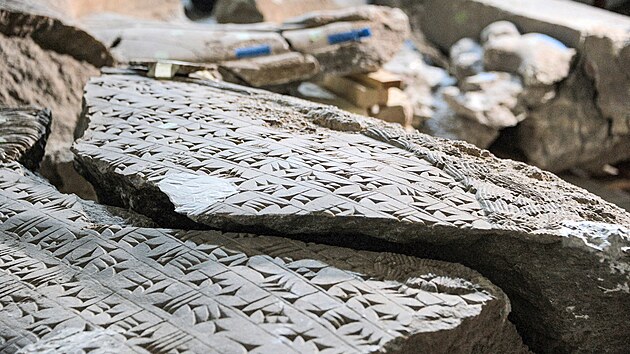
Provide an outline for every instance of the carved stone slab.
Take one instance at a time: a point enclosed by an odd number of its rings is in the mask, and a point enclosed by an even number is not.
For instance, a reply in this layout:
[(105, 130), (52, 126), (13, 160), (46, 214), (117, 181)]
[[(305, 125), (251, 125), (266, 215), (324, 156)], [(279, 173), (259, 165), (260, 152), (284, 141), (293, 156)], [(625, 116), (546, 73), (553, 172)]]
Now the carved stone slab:
[(4, 162), (19, 161), (27, 167), (31, 169), (37, 169), (44, 154), (44, 149), (50, 130), (51, 118), (50, 111), (30, 107), (22, 108), (9, 108), (0, 106), (0, 162)]
[[(353, 247), (365, 247), (375, 239), (411, 244), (399, 248), (401, 252), (415, 252), (469, 265), (483, 271), (515, 298), (515, 323), (535, 342), (558, 350), (623, 346), (629, 323), (620, 320), (619, 311), (630, 314), (630, 298), (625, 286), (630, 282), (628, 271), (610, 273), (610, 269), (627, 269), (630, 240), (630, 215), (617, 208), (536, 168), (495, 158), (487, 152), (461, 142), (448, 142), (419, 134), (409, 134), (392, 125), (293, 98), (221, 83), (186, 80), (159, 82), (136, 76), (112, 75), (91, 80), (86, 92), (88, 132), (74, 147), (79, 164), (107, 203), (130, 207), (165, 225), (190, 225), (191, 221), (224, 230), (253, 230), (300, 237), (316, 235), (331, 243), (346, 243), (354, 236)], [(586, 339), (577, 328), (590, 328), (594, 334)], [(525, 283), (514, 280), (520, 277), (529, 280)]]
[(184, 232), (176, 230), (141, 228), (95, 222), (78, 198), (61, 194), (15, 167), (0, 170), (0, 352), (55, 350), (59, 352), (86, 352), (95, 347), (102, 352), (286, 353), (407, 352), (429, 347), (432, 352), (470, 351), (474, 347), (492, 351), (526, 351), (506, 318), (509, 309), (507, 298), (500, 290), (476, 273), (462, 266), (393, 254), (362, 252), (271, 237), (220, 233), (215, 231)]
[(72, 20), (68, 16), (69, 9), (65, 9), (59, 6), (67, 2), (52, 0), (1, 0), (0, 5), (0, 33), (10, 36), (30, 37), (43, 48), (70, 55), (79, 60), (84, 60), (97, 67), (114, 64), (114, 60), (107, 47), (84, 30)]

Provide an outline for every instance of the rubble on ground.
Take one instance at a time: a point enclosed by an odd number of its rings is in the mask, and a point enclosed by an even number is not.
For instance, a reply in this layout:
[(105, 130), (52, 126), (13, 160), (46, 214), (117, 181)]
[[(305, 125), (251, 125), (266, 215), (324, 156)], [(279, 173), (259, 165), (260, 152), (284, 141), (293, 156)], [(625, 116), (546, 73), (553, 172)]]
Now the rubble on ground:
[(44, 151), (50, 130), (51, 118), (50, 111), (31, 107), (13, 108), (0, 106), (0, 162), (5, 162), (18, 161), (26, 167), (34, 170), (38, 168), (41, 161), (44, 155)]
[(0, 33), (0, 61), (12, 64), (0, 66), (0, 104), (8, 107), (31, 106), (45, 107), (50, 110), (52, 116), (51, 133), (46, 146), (46, 153), (41, 168), (41, 173), (51, 180), (63, 191), (72, 191), (86, 198), (95, 199), (94, 192), (86, 181), (74, 171), (72, 166), (73, 156), (69, 150), (74, 138), (74, 132), (81, 109), (81, 100), (83, 88), (89, 77), (97, 75), (99, 71), (88, 63), (79, 61), (72, 57), (41, 48), (30, 38), (6, 37)]
[(109, 208), (83, 201), (73, 195), (64, 195), (16, 163), (0, 163), (0, 276), (4, 301), (0, 321), (5, 325), (0, 335), (3, 350), (24, 352), (89, 350), (112, 351), (271, 352), (409, 352), (421, 347), (443, 353), (464, 350), (527, 352), (507, 317), (510, 310), (509, 300), (501, 290), (477, 273), (460, 265), (383, 252), (371, 252), (257, 235), (223, 233), (218, 231), (189, 231), (141, 227), (137, 223), (141, 216), (122, 217)]
[[(630, 129), (628, 91), (630, 87), (630, 51), (628, 47), (630, 21), (627, 17), (574, 2), (555, 0), (516, 1), (490, 0), (421, 1), (381, 0), (379, 4), (398, 5), (408, 13), (413, 30), (422, 31), (426, 38), (446, 51), (461, 38), (480, 38), (486, 48), (485, 63), (492, 70), (500, 69), (519, 73), (528, 87), (524, 92), (523, 99), (532, 109), (523, 123), (516, 128), (521, 139), (518, 146), (530, 163), (552, 171), (560, 171), (573, 167), (596, 169), (607, 163), (612, 163), (630, 158)], [(570, 60), (572, 48), (576, 52), (574, 61)], [(525, 35), (517, 37), (515, 29)], [(541, 70), (541, 64), (547, 66), (549, 70)], [(495, 22), (494, 28), (483, 29)]]

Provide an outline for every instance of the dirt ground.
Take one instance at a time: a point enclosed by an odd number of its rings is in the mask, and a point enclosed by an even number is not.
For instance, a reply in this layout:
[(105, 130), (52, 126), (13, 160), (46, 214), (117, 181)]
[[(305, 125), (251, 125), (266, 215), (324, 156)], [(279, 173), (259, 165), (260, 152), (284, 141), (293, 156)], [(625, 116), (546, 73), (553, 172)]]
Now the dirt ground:
[[(99, 75), (99, 70), (88, 63), (79, 61), (69, 56), (42, 49), (31, 38), (7, 37), (0, 33), (0, 62), (6, 64), (0, 66), (0, 104), (10, 106), (31, 105), (50, 109), (53, 115), (52, 130), (46, 149), (46, 155), (40, 172), (62, 190), (72, 191), (84, 197), (94, 199), (86, 183), (83, 187), (72, 181), (73, 177), (80, 178), (78, 174), (74, 176), (71, 170), (72, 155), (69, 149), (73, 139), (74, 129), (81, 110), (81, 103), (84, 85), (91, 76)], [(62, 176), (58, 169), (64, 169), (63, 174), (70, 174), (69, 178)]]

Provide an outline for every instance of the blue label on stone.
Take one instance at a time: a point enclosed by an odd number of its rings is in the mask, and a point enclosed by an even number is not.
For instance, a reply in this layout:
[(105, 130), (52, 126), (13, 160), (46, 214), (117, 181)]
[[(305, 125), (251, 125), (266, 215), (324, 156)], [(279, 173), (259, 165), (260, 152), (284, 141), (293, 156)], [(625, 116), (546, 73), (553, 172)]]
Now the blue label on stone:
[(352, 41), (356, 41), (362, 38), (370, 37), (372, 34), (370, 28), (367, 27), (362, 29), (343, 32), (332, 34), (328, 36), (328, 44), (335, 44)]
[(268, 45), (258, 45), (256, 46), (237, 48), (235, 51), (236, 57), (240, 59), (243, 58), (254, 57), (266, 55), (271, 55), (271, 47)]

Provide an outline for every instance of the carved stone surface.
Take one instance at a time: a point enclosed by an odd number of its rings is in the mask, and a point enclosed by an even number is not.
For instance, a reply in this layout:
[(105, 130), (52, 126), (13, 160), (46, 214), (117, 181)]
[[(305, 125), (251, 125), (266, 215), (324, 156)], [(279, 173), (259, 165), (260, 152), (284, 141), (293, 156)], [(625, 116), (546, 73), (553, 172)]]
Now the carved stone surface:
[(30, 107), (24, 108), (9, 108), (0, 106), (0, 163), (5, 163), (15, 161), (19, 161), (27, 167), (31, 169), (37, 169), (44, 154), (46, 141), (50, 132), (51, 117), (49, 111)]
[(0, 169), (0, 351), (9, 353), (21, 349), (26, 353), (50, 350), (61, 352), (87, 352), (96, 347), (102, 352), (289, 353), (325, 352), (329, 353), (372, 352), (382, 350), (390, 352), (412, 352), (421, 347), (434, 352), (471, 352), (475, 350), (498, 352), (526, 352), (506, 316), (510, 309), (507, 299), (501, 291), (478, 274), (462, 266), (388, 253), (375, 253), (299, 242), (273, 237), (221, 233), (216, 231), (184, 231), (130, 227), (115, 222), (115, 218), (95, 220), (76, 196), (64, 195), (14, 165)]
[[(86, 89), (86, 118), (90, 123), (86, 136), (73, 147), (82, 170), (100, 191), (99, 197), (108, 203), (127, 206), (169, 225), (190, 225), (190, 220), (224, 230), (260, 230), (298, 237), (315, 234), (328, 242), (343, 243), (357, 235), (353, 246), (369, 247), (360, 239), (408, 243), (398, 249), (468, 264), (482, 270), (515, 300), (515, 321), (532, 345), (559, 351), (602, 347), (623, 348), (629, 324), (621, 319), (630, 315), (629, 274), (625, 270), (629, 265), (630, 215), (592, 195), (532, 166), (496, 159), (487, 152), (461, 142), (448, 142), (417, 133), (409, 134), (395, 126), (293, 98), (221, 83), (194, 80), (156, 81), (132, 75), (111, 75), (91, 80)], [(587, 338), (581, 334), (584, 328), (592, 333)]]

